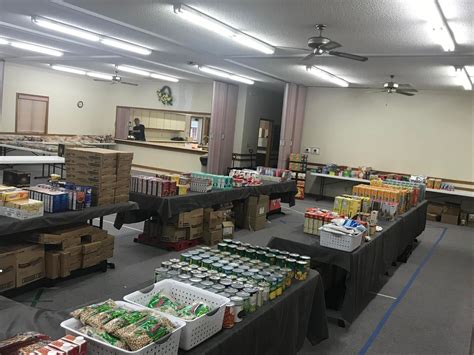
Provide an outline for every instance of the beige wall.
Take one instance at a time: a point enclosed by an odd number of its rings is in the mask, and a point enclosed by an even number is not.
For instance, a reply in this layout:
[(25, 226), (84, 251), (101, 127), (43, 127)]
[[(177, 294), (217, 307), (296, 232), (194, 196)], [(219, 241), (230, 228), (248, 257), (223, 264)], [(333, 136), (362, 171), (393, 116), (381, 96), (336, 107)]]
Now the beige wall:
[[(119, 84), (112, 85), (104, 82), (96, 82), (89, 78), (59, 72), (49, 69), (6, 63), (3, 96), (3, 105), (0, 120), (0, 131), (14, 132), (15, 122), (16, 92), (49, 96), (49, 117), (48, 132), (62, 134), (114, 134), (114, 127), (116, 106), (133, 106), (137, 107), (204, 112), (211, 112), (212, 90), (212, 84), (197, 84), (184, 81), (176, 84), (172, 83), (166, 83), (155, 80), (144, 83), (140, 83), (137, 87)], [(165, 107), (157, 99), (156, 90), (165, 85), (171, 86), (174, 98), (174, 105)], [(76, 104), (80, 100), (85, 103), (82, 109), (77, 108)]]
[(306, 147), (319, 147), (321, 151), (320, 155), (310, 155), (310, 162), (331, 163), (353, 166), (371, 166), (377, 169), (472, 181), (474, 149), (473, 144), (474, 128), (473, 93), (458, 90), (446, 91), (421, 91), (414, 97), (373, 93), (359, 89), (342, 89), (310, 88), (307, 95), (302, 145), (302, 150)]

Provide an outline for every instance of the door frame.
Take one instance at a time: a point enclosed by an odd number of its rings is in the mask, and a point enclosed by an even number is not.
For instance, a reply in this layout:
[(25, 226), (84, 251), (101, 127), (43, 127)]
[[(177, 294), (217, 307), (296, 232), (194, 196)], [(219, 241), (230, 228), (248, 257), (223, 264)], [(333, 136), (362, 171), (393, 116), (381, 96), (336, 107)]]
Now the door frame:
[(15, 133), (28, 134), (26, 133), (35, 134), (40, 134), (36, 132), (19, 132), (17, 131), (18, 127), (18, 99), (19, 101), (21, 95), (25, 95), (26, 96), (42, 98), (48, 100), (36, 100), (37, 101), (46, 102), (46, 115), (45, 120), (44, 133), (40, 133), (43, 134), (48, 134), (49, 109), (49, 96), (39, 95), (24, 93), (18, 93), (17, 91), (16, 95), (15, 110)]

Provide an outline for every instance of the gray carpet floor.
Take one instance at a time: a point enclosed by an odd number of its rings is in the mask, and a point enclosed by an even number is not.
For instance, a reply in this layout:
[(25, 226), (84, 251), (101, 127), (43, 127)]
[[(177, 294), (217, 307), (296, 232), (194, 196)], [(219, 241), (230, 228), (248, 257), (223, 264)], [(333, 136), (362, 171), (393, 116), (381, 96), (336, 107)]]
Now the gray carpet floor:
[[(474, 229), (465, 227), (428, 222), (425, 232), (418, 238), (420, 242), (407, 262), (396, 266), (382, 289), (350, 327), (342, 329), (333, 323), (329, 324), (329, 338), (314, 347), (307, 341), (300, 354), (354, 354), (358, 353), (379, 354), (471, 354), (473, 309), (473, 283), (472, 266)], [(115, 254), (113, 260), (117, 269), (101, 273), (96, 273), (59, 283), (57, 287), (43, 289), (35, 307), (50, 310), (69, 310), (109, 297), (119, 300), (126, 294), (150, 284), (153, 278), (153, 271), (161, 262), (179, 254), (134, 243), (133, 239), (143, 228), (142, 224), (128, 225), (119, 231), (112, 227), (113, 216), (107, 216), (105, 226), (116, 238)], [(331, 203), (322, 201), (316, 202), (308, 200), (298, 202), (294, 208), (284, 210), (285, 215), (271, 217), (265, 229), (254, 233), (246, 230), (238, 231), (234, 238), (258, 245), (266, 245), (272, 236), (291, 234), (293, 230), (302, 228), (304, 210), (311, 206), (331, 207)], [(30, 305), (38, 294), (36, 290), (14, 298), (19, 302)]]

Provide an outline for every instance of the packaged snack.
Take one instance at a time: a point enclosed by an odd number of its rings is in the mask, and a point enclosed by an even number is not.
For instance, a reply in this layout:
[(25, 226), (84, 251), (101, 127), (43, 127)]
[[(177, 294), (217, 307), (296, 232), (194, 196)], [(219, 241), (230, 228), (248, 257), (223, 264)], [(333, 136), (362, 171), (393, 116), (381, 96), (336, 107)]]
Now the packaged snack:
[(86, 324), (98, 329), (102, 329), (105, 324), (114, 319), (123, 315), (128, 312), (125, 309), (121, 308), (112, 308), (112, 309), (99, 313), (88, 318)]
[(187, 320), (191, 320), (209, 312), (209, 306), (201, 302), (196, 302), (191, 305), (186, 305), (178, 303), (176, 300), (164, 292), (161, 291), (154, 295), (146, 306), (150, 308), (159, 309), (161, 312), (170, 314)]
[(188, 305), (178, 309), (177, 312), (177, 316), (184, 319), (189, 320), (191, 320), (199, 317), (209, 312), (209, 307), (205, 304), (201, 302), (196, 302), (191, 305)]
[(120, 329), (127, 327), (127, 326), (136, 322), (145, 317), (149, 313), (141, 311), (128, 311), (120, 316), (112, 320), (105, 324), (104, 323), (103, 329), (107, 332), (115, 336), (120, 336)]
[(32, 354), (37, 355), (61, 355), (65, 354), (65, 353), (59, 350), (53, 348), (49, 346), (45, 346), (34, 351)]
[(70, 343), (61, 339), (60, 339), (49, 343), (48, 346), (56, 350), (58, 350), (62, 352), (67, 355), (79, 355), (79, 347), (76, 345)]
[(40, 333), (34, 332), (26, 332), (17, 335), (13, 337), (0, 341), (0, 354), (4, 355), (11, 354), (16, 354), (20, 348), (36, 343), (43, 340), (48, 341), (52, 339), (48, 336)]
[(61, 339), (77, 346), (78, 348), (78, 354), (81, 355), (87, 355), (88, 348), (87, 345), (87, 341), (81, 336), (67, 335), (62, 338)]
[(43, 340), (21, 348), (17, 350), (17, 354), (20, 355), (29, 355), (35, 351), (36, 350), (46, 346), (49, 344), (49, 341), (45, 341)]
[(157, 341), (161, 338), (169, 333), (174, 327), (168, 319), (162, 317), (148, 316), (147, 318), (129, 326), (124, 330), (123, 339), (125, 341), (132, 351), (138, 350), (153, 342)]
[(77, 319), (78, 319), (84, 324), (89, 324), (88, 321), (91, 317), (95, 316), (103, 312), (108, 311), (117, 307), (116, 303), (112, 300), (107, 300), (105, 302), (84, 307), (74, 311), (70, 315)]
[(109, 344), (124, 350), (129, 350), (129, 347), (124, 342), (108, 333), (103, 331), (99, 331), (90, 326), (86, 326), (81, 328), (78, 331), (88, 336), (98, 340), (104, 341)]

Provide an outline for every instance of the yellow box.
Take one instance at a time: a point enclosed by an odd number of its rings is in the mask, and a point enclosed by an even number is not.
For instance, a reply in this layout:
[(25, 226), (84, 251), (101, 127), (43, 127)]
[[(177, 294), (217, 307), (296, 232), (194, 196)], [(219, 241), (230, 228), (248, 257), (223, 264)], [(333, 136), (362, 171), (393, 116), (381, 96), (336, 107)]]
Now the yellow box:
[(2, 200), (6, 202), (12, 201), (23, 200), (28, 199), (28, 191), (22, 190), (15, 190), (13, 191), (5, 191), (0, 193), (0, 200)]

